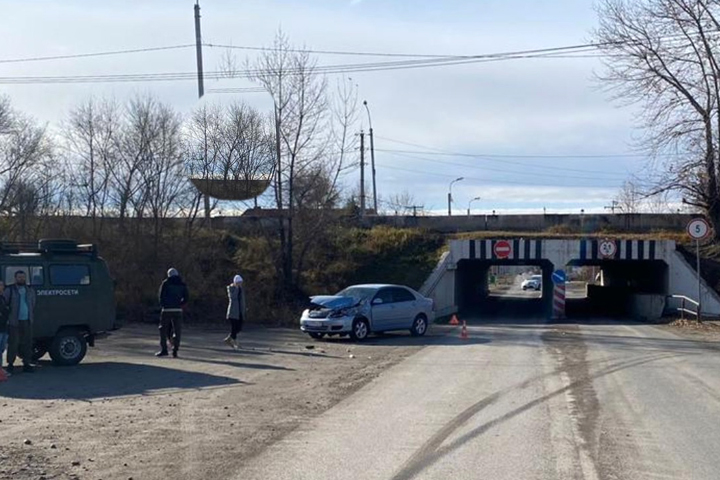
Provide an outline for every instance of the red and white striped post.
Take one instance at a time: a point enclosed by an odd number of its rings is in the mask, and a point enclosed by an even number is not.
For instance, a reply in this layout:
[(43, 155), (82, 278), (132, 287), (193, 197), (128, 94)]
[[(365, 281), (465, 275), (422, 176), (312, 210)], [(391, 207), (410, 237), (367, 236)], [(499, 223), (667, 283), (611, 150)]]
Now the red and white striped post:
[(552, 319), (557, 320), (565, 318), (566, 308), (566, 273), (562, 270), (558, 270), (552, 273), (552, 280), (554, 285), (552, 307)]
[(566, 292), (566, 288), (564, 283), (562, 284), (555, 284), (553, 294), (553, 319), (557, 320), (565, 318)]

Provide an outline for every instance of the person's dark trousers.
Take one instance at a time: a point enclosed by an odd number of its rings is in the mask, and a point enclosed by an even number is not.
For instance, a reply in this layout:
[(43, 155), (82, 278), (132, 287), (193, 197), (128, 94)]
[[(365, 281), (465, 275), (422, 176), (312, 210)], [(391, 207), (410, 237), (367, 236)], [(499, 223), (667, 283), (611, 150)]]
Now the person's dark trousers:
[(234, 340), (238, 339), (237, 338), (237, 334), (241, 331), (242, 331), (243, 323), (243, 319), (241, 314), (240, 318), (236, 319), (233, 318), (229, 319), (231, 323), (231, 332), (230, 337)]
[(20, 321), (18, 325), (13, 325), (9, 326), (9, 332), (7, 358), (7, 364), (13, 365), (18, 355), (22, 356), (23, 361), (23, 365), (28, 366), (32, 363), (33, 348), (32, 347), (32, 324), (28, 321)]
[(161, 351), (167, 351), (167, 345), (168, 335), (171, 334), (172, 345), (175, 352), (179, 349), (181, 339), (183, 315), (181, 311), (162, 311), (159, 328), (160, 332), (160, 343)]

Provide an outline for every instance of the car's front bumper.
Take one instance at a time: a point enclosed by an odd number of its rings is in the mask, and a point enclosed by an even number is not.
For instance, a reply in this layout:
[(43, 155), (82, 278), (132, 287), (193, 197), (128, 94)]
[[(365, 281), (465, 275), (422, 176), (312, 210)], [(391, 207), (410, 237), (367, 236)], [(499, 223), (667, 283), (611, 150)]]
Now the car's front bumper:
[(328, 318), (320, 319), (307, 317), (304, 315), (300, 322), (300, 330), (307, 333), (320, 333), (331, 334), (348, 333), (352, 330), (352, 326), (354, 318), (353, 316), (348, 316), (333, 318)]

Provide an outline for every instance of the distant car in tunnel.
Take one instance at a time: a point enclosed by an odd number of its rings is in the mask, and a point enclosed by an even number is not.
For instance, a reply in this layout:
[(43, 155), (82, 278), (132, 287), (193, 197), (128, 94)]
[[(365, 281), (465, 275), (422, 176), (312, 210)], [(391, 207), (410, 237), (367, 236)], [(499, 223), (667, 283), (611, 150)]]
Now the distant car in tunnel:
[(421, 336), (426, 333), (430, 323), (434, 320), (434, 303), (432, 299), (426, 298), (414, 290), (406, 286), (383, 284), (368, 284), (348, 287), (335, 295), (327, 296), (315, 296), (310, 298), (310, 306), (303, 312), (300, 323), (301, 330), (317, 340), (327, 335), (349, 336), (354, 340), (364, 340), (370, 333), (397, 330), (409, 330), (413, 336)]
[(542, 287), (542, 275), (533, 275), (528, 279), (524, 280), (521, 285), (522, 290), (526, 291), (527, 290), (533, 290), (540, 291)]

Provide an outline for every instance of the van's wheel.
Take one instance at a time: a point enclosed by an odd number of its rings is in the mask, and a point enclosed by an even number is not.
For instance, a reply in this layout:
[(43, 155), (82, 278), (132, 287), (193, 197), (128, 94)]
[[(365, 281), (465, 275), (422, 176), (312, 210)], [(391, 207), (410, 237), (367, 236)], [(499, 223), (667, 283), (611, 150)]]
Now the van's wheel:
[(83, 333), (77, 330), (65, 330), (58, 333), (53, 339), (50, 346), (49, 352), (54, 364), (62, 366), (70, 366), (78, 364), (85, 356), (87, 352), (87, 342)]
[(308, 332), (309, 336), (313, 338), (313, 339), (320, 340), (324, 338), (325, 334), (324, 333), (312, 332)]
[(419, 314), (415, 319), (412, 326), (410, 331), (413, 336), (423, 336), (427, 332), (428, 326), (427, 318), (423, 314)]
[(369, 332), (369, 325), (366, 319), (357, 319), (354, 320), (350, 334), (351, 339), (355, 341), (362, 341), (368, 338)]

